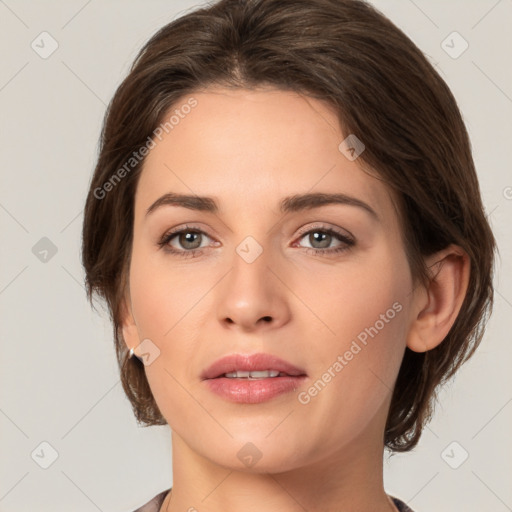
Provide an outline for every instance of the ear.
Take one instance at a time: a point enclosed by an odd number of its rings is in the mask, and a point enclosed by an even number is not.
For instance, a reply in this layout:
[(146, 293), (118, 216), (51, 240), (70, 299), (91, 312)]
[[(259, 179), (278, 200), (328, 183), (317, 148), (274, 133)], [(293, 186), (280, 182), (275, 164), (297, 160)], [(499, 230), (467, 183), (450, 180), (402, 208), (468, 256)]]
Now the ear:
[(133, 348), (135, 352), (137, 347), (140, 343), (138, 330), (133, 315), (128, 285), (121, 305), (121, 323), (123, 339), (128, 349)]
[(431, 275), (428, 286), (419, 286), (414, 292), (413, 306), (414, 314), (407, 338), (407, 347), (416, 352), (425, 352), (436, 347), (444, 340), (454, 323), (462, 305), (468, 287), (470, 271), (470, 262), (467, 253), (460, 247), (453, 244), (426, 259)]

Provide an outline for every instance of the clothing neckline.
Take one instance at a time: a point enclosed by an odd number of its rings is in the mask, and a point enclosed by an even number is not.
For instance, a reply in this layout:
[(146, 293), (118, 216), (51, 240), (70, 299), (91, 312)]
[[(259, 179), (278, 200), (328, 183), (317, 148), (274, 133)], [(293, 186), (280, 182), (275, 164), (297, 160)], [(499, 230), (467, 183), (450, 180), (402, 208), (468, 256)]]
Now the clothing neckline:
[[(151, 499), (151, 500), (134, 511), (132, 512), (159, 512), (162, 505), (169, 492), (172, 490), (172, 487), (163, 491), (162, 491)], [(414, 512), (407, 504), (398, 498), (390, 495), (388, 495), (391, 499), (400, 512)]]

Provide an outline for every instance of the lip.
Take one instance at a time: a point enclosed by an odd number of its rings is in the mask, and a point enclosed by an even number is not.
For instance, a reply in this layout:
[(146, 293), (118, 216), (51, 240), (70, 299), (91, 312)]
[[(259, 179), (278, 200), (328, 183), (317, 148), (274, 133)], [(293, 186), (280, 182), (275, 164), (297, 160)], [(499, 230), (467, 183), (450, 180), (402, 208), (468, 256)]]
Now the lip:
[(260, 353), (254, 354), (232, 354), (218, 359), (200, 375), (203, 380), (216, 378), (226, 373), (233, 372), (238, 370), (243, 371), (250, 371), (277, 370), (290, 376), (295, 376), (306, 375), (305, 371), (278, 357), (268, 354)]
[[(210, 391), (229, 401), (237, 403), (254, 404), (264, 402), (282, 394), (294, 391), (300, 386), (307, 377), (306, 372), (290, 363), (270, 354), (259, 353), (250, 355), (238, 354), (228, 355), (216, 361), (202, 373), (201, 378)], [(272, 369), (288, 375), (251, 380), (249, 379), (221, 377), (226, 373), (236, 371), (259, 371)]]

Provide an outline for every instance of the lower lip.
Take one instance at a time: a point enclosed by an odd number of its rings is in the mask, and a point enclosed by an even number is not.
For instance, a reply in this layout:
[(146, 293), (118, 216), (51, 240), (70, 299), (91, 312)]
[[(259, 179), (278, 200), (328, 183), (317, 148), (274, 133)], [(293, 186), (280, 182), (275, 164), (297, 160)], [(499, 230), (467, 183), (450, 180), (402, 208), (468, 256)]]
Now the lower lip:
[(300, 376), (275, 377), (259, 379), (253, 379), (231, 378), (221, 377), (213, 379), (207, 379), (206, 382), (210, 390), (223, 398), (233, 402), (251, 404), (259, 403), (267, 401), (279, 395), (295, 391), (302, 383), (306, 378), (305, 374)]

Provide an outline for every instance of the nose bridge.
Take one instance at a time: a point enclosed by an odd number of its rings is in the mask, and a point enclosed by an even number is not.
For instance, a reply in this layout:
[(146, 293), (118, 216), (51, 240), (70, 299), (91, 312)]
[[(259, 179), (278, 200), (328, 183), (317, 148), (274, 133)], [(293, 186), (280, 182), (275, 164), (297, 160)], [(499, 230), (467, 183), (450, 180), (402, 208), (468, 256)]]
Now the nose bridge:
[(259, 296), (257, 300), (262, 301), (262, 296), (269, 297), (267, 288), (271, 283), (270, 273), (270, 268), (272, 257), (268, 241), (265, 246), (261, 243), (252, 235), (247, 235), (235, 248), (235, 253), (232, 259), (232, 264), (233, 268), (231, 272), (230, 280), (232, 287), (232, 292), (248, 299), (253, 295), (253, 299)]
[(276, 259), (272, 253), (268, 241), (265, 246), (249, 234), (235, 248), (232, 260), (231, 270), (226, 277), (220, 298), (219, 311), (219, 320), (240, 325), (246, 328), (254, 328), (260, 320), (265, 319), (260, 323), (267, 323), (280, 324), (286, 321), (288, 314), (288, 307), (284, 290), (278, 279), (274, 276), (276, 263)]

